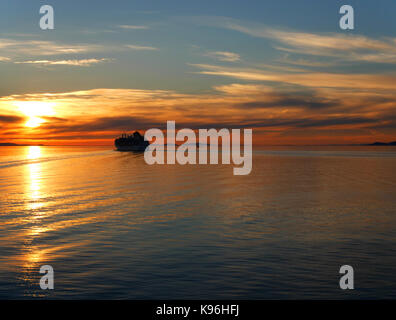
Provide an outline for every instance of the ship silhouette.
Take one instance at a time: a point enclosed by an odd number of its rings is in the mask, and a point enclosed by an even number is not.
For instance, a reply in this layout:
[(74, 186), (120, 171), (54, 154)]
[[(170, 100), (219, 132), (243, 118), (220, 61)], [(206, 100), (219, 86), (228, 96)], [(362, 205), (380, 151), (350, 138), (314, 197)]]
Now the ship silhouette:
[(115, 147), (116, 147), (118, 151), (145, 151), (145, 150), (149, 144), (149, 142), (145, 140), (143, 136), (137, 131), (136, 131), (131, 135), (125, 134), (125, 133), (120, 136), (119, 138), (115, 139)]

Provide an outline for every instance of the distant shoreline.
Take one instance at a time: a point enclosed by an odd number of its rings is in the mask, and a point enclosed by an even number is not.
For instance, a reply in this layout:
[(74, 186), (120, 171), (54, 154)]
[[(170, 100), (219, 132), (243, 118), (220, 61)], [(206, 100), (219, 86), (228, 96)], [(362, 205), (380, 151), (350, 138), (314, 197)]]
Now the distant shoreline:
[(376, 142), (368, 145), (371, 146), (396, 146), (396, 141), (392, 141), (394, 142), (387, 143), (381, 142)]
[[(320, 147), (318, 146), (326, 147), (324, 146), (332, 147), (353, 146), (359, 147), (360, 146), (396, 146), (396, 141), (392, 141), (394, 142), (376, 142), (368, 144), (326, 144), (304, 145), (261, 145), (259, 146), (268, 147), (274, 146), (281, 147)], [(86, 147), (105, 147), (109, 146), (110, 147), (112, 145), (89, 145), (91, 146), (83, 145), (52, 145), (36, 144), (30, 145), (32, 144), (26, 144), (6, 143), (0, 143), (0, 147), (9, 146), (39, 146), (58, 147), (56, 146), (64, 147), (68, 146), (73, 147), (77, 147), (81, 146)]]
[(0, 146), (46, 146), (42, 144), (29, 145), (31, 144), (23, 144), (7, 143), (0, 143)]

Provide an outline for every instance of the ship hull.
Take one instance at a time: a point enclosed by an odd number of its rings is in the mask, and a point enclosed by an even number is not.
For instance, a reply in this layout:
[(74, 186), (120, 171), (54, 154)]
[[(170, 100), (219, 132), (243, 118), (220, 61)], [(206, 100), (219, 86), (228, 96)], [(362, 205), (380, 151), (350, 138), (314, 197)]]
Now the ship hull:
[(143, 139), (145, 138), (138, 132), (136, 131), (131, 135), (123, 134), (122, 136), (116, 139), (115, 138), (114, 144), (118, 151), (129, 151), (142, 152), (146, 150), (147, 146), (149, 146), (149, 142)]
[(120, 151), (128, 151), (143, 152), (145, 151), (148, 145), (146, 146), (142, 146), (138, 145), (134, 146), (122, 146), (116, 145), (117, 150)]

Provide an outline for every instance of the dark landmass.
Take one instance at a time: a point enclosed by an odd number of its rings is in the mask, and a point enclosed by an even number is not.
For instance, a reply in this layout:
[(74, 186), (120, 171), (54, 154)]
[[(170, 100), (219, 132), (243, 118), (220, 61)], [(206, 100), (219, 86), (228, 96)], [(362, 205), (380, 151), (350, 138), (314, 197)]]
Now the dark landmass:
[(6, 143), (0, 143), (0, 146), (43, 146), (43, 144), (32, 145), (24, 144), (7, 143)]
[(17, 144), (11, 143), (0, 143), (0, 146), (19, 146)]
[(371, 144), (367, 144), (370, 146), (396, 146), (396, 141), (394, 141), (392, 142), (387, 143), (383, 142), (375, 142)]

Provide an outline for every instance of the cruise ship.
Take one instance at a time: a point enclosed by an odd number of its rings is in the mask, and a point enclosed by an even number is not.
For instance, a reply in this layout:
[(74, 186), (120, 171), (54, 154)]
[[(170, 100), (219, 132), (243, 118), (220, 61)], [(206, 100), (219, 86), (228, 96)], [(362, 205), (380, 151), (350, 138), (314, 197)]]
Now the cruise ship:
[(135, 131), (132, 135), (124, 134), (122, 134), (120, 138), (115, 139), (115, 147), (116, 147), (118, 151), (145, 151), (145, 150), (149, 144), (149, 142), (145, 140), (143, 136), (137, 131)]

